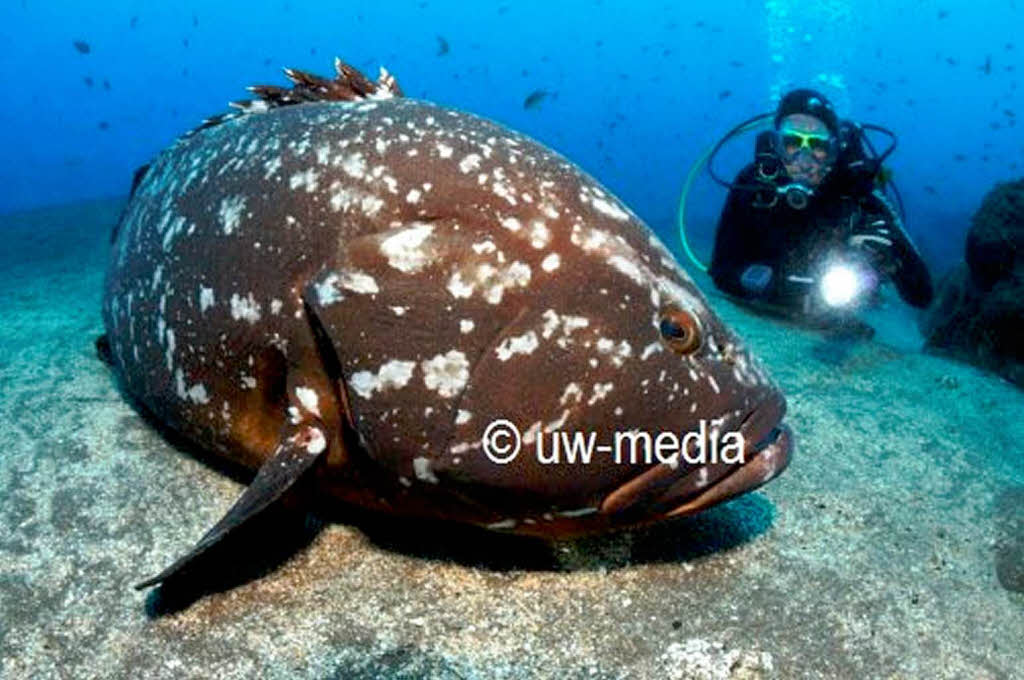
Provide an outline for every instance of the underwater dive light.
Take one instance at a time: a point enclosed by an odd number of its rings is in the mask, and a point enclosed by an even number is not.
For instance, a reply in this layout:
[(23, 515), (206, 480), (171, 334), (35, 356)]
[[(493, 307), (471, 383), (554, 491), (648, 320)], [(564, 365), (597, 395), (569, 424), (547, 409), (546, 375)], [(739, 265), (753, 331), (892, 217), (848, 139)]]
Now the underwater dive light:
[(857, 300), (868, 287), (864, 277), (856, 268), (846, 263), (837, 263), (830, 266), (820, 281), (820, 290), (822, 298), (828, 307), (845, 307)]

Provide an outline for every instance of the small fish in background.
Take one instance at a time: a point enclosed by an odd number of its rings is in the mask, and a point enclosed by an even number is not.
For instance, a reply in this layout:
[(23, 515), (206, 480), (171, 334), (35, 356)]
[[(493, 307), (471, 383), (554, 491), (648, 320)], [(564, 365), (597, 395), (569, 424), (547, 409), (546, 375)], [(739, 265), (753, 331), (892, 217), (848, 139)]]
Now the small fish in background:
[(447, 55), (450, 51), (450, 46), (447, 40), (441, 35), (436, 36), (438, 43), (438, 50), (435, 56), (442, 56)]
[(938, 13), (938, 19), (944, 19), (948, 17), (949, 13), (947, 10), (940, 10)]
[(730, 67), (739, 68), (744, 66), (743, 62), (737, 60), (733, 60), (729, 62)]
[(111, 85), (108, 79), (104, 79), (102, 82), (103, 89), (107, 91), (111, 90)]
[(991, 71), (991, 55), (987, 55), (985, 63), (978, 68), (986, 75), (990, 75)]
[(937, 191), (934, 186), (929, 185), (925, 185), (923, 188), (925, 192), (931, 195), (937, 195)]
[(966, 155), (961, 153), (958, 153), (953, 155), (953, 160), (958, 162), (962, 162), (966, 160)]
[(529, 110), (538, 109), (543, 101), (554, 94), (542, 89), (537, 89), (531, 93), (524, 99), (523, 106), (524, 110)]
[(137, 27), (139, 19), (138, 16), (132, 16), (129, 23), (129, 27), (130, 29), (134, 29)]
[(726, 89), (724, 90), (723, 90), (718, 93), (718, 97), (719, 101), (723, 100), (731, 96), (731, 91), (727, 89)]
[(87, 54), (91, 52), (91, 48), (89, 44), (85, 41), (81, 40), (76, 40), (72, 42), (74, 47), (80, 54)]
[(198, 17), (195, 13), (193, 13), (192, 18), (192, 25), (193, 27), (197, 27), (199, 26), (199, 22)]
[(110, 126), (108, 122), (106, 121), (100, 121), (98, 124), (98, 128), (101, 130), (108, 130)]
[(83, 81), (87, 87), (92, 88), (94, 84), (94, 83), (93, 79), (89, 76), (85, 76), (84, 78), (83, 76)]

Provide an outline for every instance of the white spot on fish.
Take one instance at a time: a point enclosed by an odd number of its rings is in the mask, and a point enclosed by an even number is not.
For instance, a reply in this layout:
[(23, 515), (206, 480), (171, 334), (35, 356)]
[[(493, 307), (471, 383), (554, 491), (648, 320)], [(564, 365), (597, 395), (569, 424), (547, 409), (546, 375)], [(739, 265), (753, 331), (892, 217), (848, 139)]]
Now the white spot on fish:
[(558, 253), (549, 253), (544, 259), (541, 264), (541, 268), (546, 272), (551, 272), (557, 269), (560, 265), (560, 257)]
[(413, 188), (408, 193), (406, 197), (406, 202), (413, 204), (417, 203), (422, 195), (422, 193), (419, 189)]
[(472, 417), (471, 412), (463, 409), (458, 409), (456, 417), (454, 421), (456, 425), (461, 425), (466, 423), (470, 421)]
[(430, 461), (425, 457), (417, 457), (413, 459), (413, 468), (415, 476), (422, 481), (434, 484), (438, 484), (439, 480), (434, 474), (430, 466)]
[(307, 170), (293, 174), (289, 180), (289, 185), (290, 189), (304, 188), (307, 193), (312, 193), (317, 189), (319, 176), (312, 167)]
[(339, 280), (341, 286), (346, 289), (357, 293), (366, 294), (375, 294), (380, 291), (373, 277), (363, 272), (346, 270), (341, 272)]
[(356, 179), (361, 179), (365, 176), (367, 165), (364, 157), (359, 151), (345, 156), (341, 160), (341, 169), (348, 175)]
[(406, 273), (418, 272), (428, 262), (429, 258), (422, 246), (433, 231), (433, 226), (428, 224), (416, 224), (416, 225), (393, 234), (381, 242), (380, 251), (388, 260), (391, 266)]
[(593, 390), (591, 397), (587, 400), (587, 405), (591, 406), (604, 399), (613, 388), (613, 382), (606, 383), (594, 383)]
[(532, 247), (536, 249), (543, 249), (549, 244), (551, 237), (550, 231), (545, 223), (539, 220), (533, 220), (531, 223), (531, 229), (530, 234)]
[(448, 398), (453, 397), (463, 389), (469, 377), (469, 364), (464, 353), (453, 349), (443, 355), (439, 354), (431, 359), (421, 362), (421, 367), (424, 372), (424, 383), (427, 388), (438, 392), (441, 397)]
[(461, 333), (466, 334), (470, 333), (474, 329), (475, 325), (473, 321), (468, 319), (461, 319), (459, 324)]
[(301, 386), (295, 388), (295, 394), (302, 406), (308, 411), (319, 417), (321, 416), (318, 405), (318, 394), (312, 389), (307, 387)]
[(501, 226), (513, 232), (519, 231), (521, 227), (521, 222), (517, 218), (513, 217), (506, 217), (500, 221)]
[(463, 174), (467, 174), (480, 168), (481, 156), (474, 153), (468, 155), (460, 161), (459, 166), (460, 170)]
[(453, 148), (452, 147), (442, 143), (437, 143), (436, 147), (440, 158), (445, 159), (451, 157), (453, 152)]
[(496, 348), (495, 351), (497, 358), (502, 361), (506, 361), (516, 354), (530, 354), (538, 347), (539, 343), (536, 332), (531, 330), (522, 335), (505, 338)]
[(620, 255), (614, 255), (608, 258), (608, 263), (614, 268), (627, 276), (640, 286), (647, 285), (641, 269), (635, 262)]
[(463, 280), (460, 272), (456, 271), (450, 278), (446, 288), (454, 298), (468, 298), (472, 295), (474, 288), (474, 284)]
[(370, 398), (375, 391), (383, 391), (387, 389), (400, 389), (406, 386), (411, 378), (415, 365), (414, 361), (390, 360), (381, 366), (376, 374), (366, 370), (359, 371), (353, 374), (349, 382), (350, 386), (363, 398)]
[(215, 304), (214, 290), (211, 288), (200, 286), (199, 295), (200, 312), (204, 312), (209, 308)]
[(246, 200), (244, 196), (232, 196), (221, 199), (218, 214), (223, 233), (226, 235), (232, 234), (237, 228), (240, 221), (241, 213), (245, 206)]
[(306, 447), (307, 452), (314, 455), (320, 454), (322, 452), (326, 449), (326, 439), (321, 429), (317, 428), (310, 428), (307, 430), (309, 437)]
[(640, 356), (641, 360), (645, 360), (652, 355), (663, 351), (663, 345), (659, 342), (656, 341), (651, 343), (644, 347)]
[(230, 301), (232, 318), (236, 320), (244, 320), (251, 324), (255, 323), (261, 319), (260, 311), (261, 307), (250, 291), (245, 298), (240, 297), (237, 293), (233, 294)]

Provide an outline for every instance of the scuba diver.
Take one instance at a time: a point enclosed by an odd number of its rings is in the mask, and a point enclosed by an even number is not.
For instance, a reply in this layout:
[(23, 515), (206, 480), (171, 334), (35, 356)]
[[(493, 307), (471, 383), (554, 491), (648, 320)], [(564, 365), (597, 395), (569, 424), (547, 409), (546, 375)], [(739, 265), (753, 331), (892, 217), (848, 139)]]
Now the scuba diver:
[[(913, 307), (927, 307), (933, 294), (930, 276), (923, 260), (903, 228), (901, 217), (885, 194), (879, 177), (883, 159), (895, 148), (895, 136), (883, 128), (840, 121), (826, 97), (810, 89), (798, 89), (785, 94), (773, 115), (774, 129), (761, 132), (756, 139), (754, 162), (743, 168), (732, 184), (720, 180), (709, 166), (713, 179), (730, 188), (718, 225), (709, 273), (718, 289), (754, 306), (812, 322), (830, 322), (850, 317), (850, 311), (874, 298), (882, 279), (892, 280), (902, 298)], [(865, 127), (887, 133), (894, 141), (884, 154), (877, 155), (863, 131)], [(769, 116), (770, 112), (747, 121), (730, 132), (710, 153), (711, 157), (730, 137)], [(869, 158), (865, 145), (873, 152)]]

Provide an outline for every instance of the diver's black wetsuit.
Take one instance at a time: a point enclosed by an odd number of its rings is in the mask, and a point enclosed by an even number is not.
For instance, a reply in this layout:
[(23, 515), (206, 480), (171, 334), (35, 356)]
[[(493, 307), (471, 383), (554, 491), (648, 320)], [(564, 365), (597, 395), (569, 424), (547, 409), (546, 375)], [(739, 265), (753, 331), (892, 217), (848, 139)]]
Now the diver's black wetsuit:
[[(843, 133), (856, 142), (845, 147), (835, 165), (803, 209), (793, 209), (782, 196), (771, 208), (754, 207), (754, 191), (744, 188), (756, 185), (757, 165), (752, 163), (741, 171), (734, 182), (719, 221), (709, 273), (718, 288), (737, 297), (799, 311), (810, 288), (806, 280), (816, 276), (819, 265), (829, 253), (851, 252), (850, 237), (856, 235), (880, 236), (893, 244), (868, 255), (881, 274), (888, 274), (904, 300), (915, 307), (926, 307), (932, 300), (932, 285), (927, 268), (901, 225), (901, 220), (880, 191), (874, 189), (874, 172), (857, 172), (865, 156), (858, 132), (845, 122)], [(751, 292), (739, 282), (743, 273), (752, 263), (772, 267), (773, 273), (766, 287), (759, 292)]]

